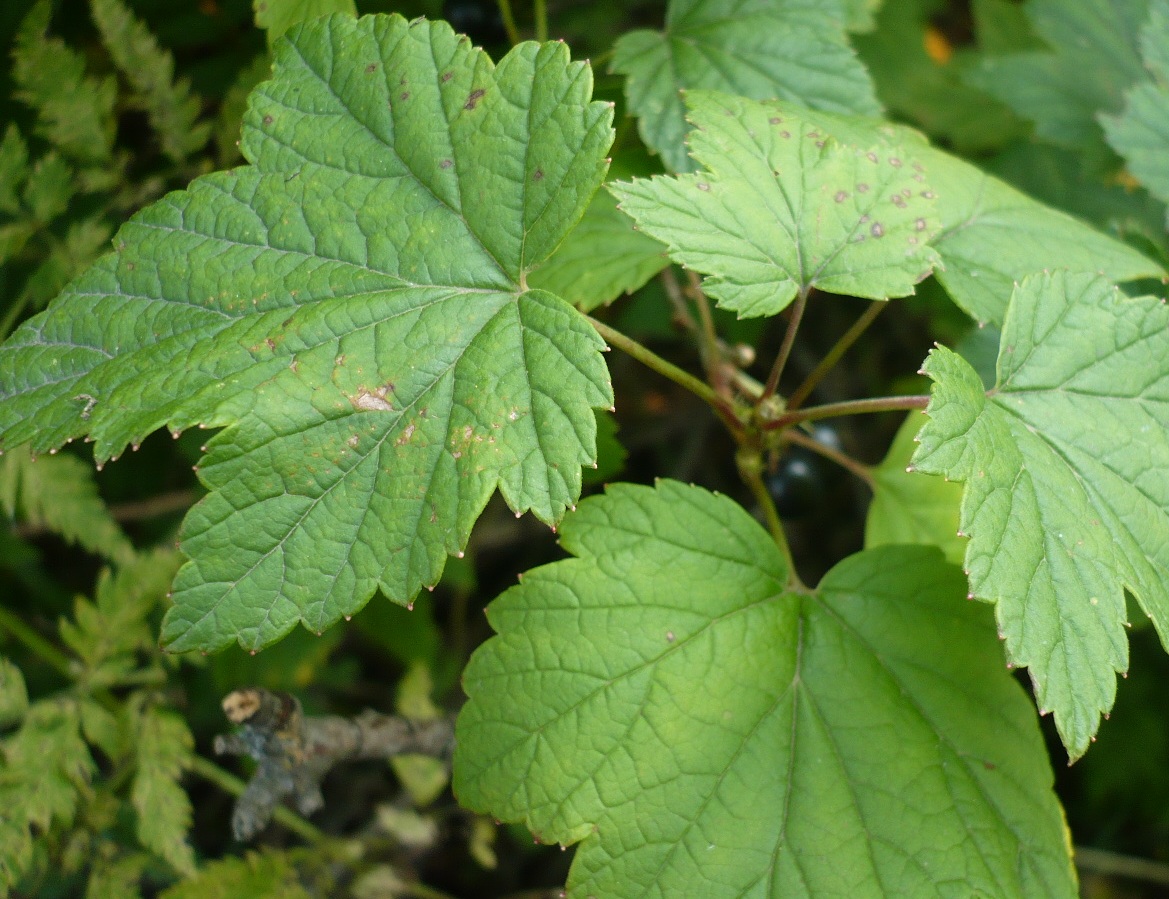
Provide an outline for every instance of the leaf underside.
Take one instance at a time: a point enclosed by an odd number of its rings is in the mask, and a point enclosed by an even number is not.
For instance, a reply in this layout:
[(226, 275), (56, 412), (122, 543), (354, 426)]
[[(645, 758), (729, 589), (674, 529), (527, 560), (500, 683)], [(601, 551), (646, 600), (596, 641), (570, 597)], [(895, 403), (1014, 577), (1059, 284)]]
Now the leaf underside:
[(1013, 284), (1034, 271), (1063, 268), (1091, 268), (1116, 282), (1165, 276), (1164, 268), (1128, 245), (1063, 212), (1044, 205), (962, 159), (929, 146), (916, 131), (876, 120), (812, 110), (779, 101), (766, 103), (781, 116), (789, 116), (811, 126), (844, 145), (859, 148), (879, 148), (881, 153), (901, 152), (924, 167), (921, 173), (932, 192), (941, 230), (932, 236), (931, 246), (942, 259), (935, 275), (957, 304), (976, 321), (1001, 324)]
[(199, 179), (138, 214), (118, 234), (116, 249), (75, 282), (46, 314), (28, 321), (0, 351), (0, 432), (7, 447), (29, 441), (37, 452), (88, 434), (100, 462), (159, 427), (227, 427), (211, 441), (199, 471), (210, 492), (184, 523), (183, 550), (192, 560), (179, 573), (162, 637), (176, 650), (264, 646), (301, 621), (316, 632), (360, 608), (377, 588), (401, 604), (438, 579), (447, 555), (462, 550), (473, 522), (496, 486), (513, 509), (554, 524), (580, 495), (580, 466), (595, 461), (595, 409), (613, 404), (600, 339), (581, 315), (553, 293), (522, 288), (526, 273), (548, 257), (582, 215), (604, 176), (611, 107), (590, 100), (591, 74), (562, 44), (518, 45), (497, 66), (446, 25), (387, 16), (333, 17), (293, 27), (277, 48), (273, 79), (256, 90), (245, 120), (241, 149), (251, 165)]
[(753, 101), (714, 92), (690, 91), (686, 99), (694, 129), (689, 139), (691, 156), (706, 168), (697, 173), (614, 184), (611, 189), (642, 230), (665, 243), (674, 261), (707, 275), (703, 290), (743, 317), (775, 314), (812, 288), (877, 299), (910, 294), (939, 259), (927, 243), (939, 228), (932, 192), (920, 164), (896, 145), (844, 145), (823, 131), (815, 121), (789, 105)]
[(1075, 892), (1067, 841), (1042, 741), (1027, 699), (1005, 670), (987, 607), (963, 601), (963, 577), (932, 548), (898, 546), (866, 551), (836, 566), (812, 595), (790, 592), (786, 562), (764, 531), (739, 505), (698, 488), (666, 481), (653, 488), (620, 484), (585, 502), (564, 523), (561, 542), (576, 557), (534, 570), (488, 608), (497, 635), (474, 654), (464, 680), (470, 699), (459, 718), (454, 788), (463, 804), (499, 818), (524, 821), (542, 842), (581, 842), (567, 885), (572, 897), (684, 896), (702, 883), (702, 897), (905, 896), (941, 894), (958, 882), (964, 895), (1067, 897)]
[(1125, 590), (1133, 594), (1166, 642), (1169, 623), (1169, 447), (1164, 438), (1169, 418), (1169, 311), (1163, 303), (1148, 297), (1126, 299), (1101, 276), (1056, 272), (1027, 278), (1012, 296), (1002, 335), (996, 387), (987, 394), (977, 374), (961, 357), (940, 347), (931, 353), (924, 370), (936, 381), (913, 465), (966, 483), (960, 525), (971, 538), (966, 557), (972, 593), (996, 603), (996, 614), (1011, 662), (1029, 667), (1041, 708), (1052, 711), (1063, 741), (1073, 759), (1083, 753), (1115, 697), (1115, 673), (1127, 669)]

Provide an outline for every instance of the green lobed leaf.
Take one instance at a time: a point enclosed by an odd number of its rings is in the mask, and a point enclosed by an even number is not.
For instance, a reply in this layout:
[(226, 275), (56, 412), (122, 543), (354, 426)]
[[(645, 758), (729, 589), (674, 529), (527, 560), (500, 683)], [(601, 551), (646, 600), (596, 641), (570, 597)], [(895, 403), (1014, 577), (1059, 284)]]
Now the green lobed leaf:
[(1169, 135), (1169, 52), (1165, 49), (1169, 42), (1169, 2), (1165, 0), (1151, 0), (1148, 20), (1142, 29), (1140, 42), (1143, 60), (1153, 77), (1145, 79), (1127, 92), (1122, 113), (1116, 116), (1100, 115), (1100, 121), (1109, 144), (1126, 160), (1130, 172), (1161, 200), (1169, 201), (1169, 165), (1166, 161)]
[(956, 157), (931, 148), (919, 154), (938, 196), (943, 228), (934, 244), (945, 265), (935, 275), (958, 305), (980, 323), (1002, 324), (1013, 285), (1033, 272), (1050, 269), (1073, 268), (1096, 270), (1116, 282), (1165, 276), (1163, 267), (1128, 245), (1063, 212), (1044, 205)]
[(545, 263), (528, 277), (529, 286), (557, 294), (585, 311), (590, 311), (638, 289), (669, 264), (663, 244), (635, 230), (631, 219), (617, 208), (616, 200), (603, 190), (596, 195), (581, 221)]
[(1169, 446), (1163, 438), (1169, 419), (1169, 309), (1149, 296), (1128, 300), (1099, 275), (1056, 273), (1028, 277), (1014, 292), (1003, 327), (996, 387), (988, 393), (970, 365), (943, 347), (932, 351), (924, 369), (935, 382), (914, 466), (965, 482), (960, 528), (971, 537), (966, 559), (972, 594), (996, 603), (996, 616), (1012, 663), (1029, 667), (1041, 709), (1053, 711), (1060, 736), (1073, 759), (1083, 753), (1115, 696), (1115, 673), (1127, 669), (1125, 590), (1133, 595), (1166, 641), (1169, 631)]
[(920, 413), (910, 413), (898, 431), (884, 461), (872, 469), (873, 497), (867, 513), (865, 532), (865, 548), (871, 548), (888, 544), (921, 544), (939, 547), (948, 562), (958, 565), (963, 563), (967, 540), (959, 535), (959, 507), (962, 495), (961, 485), (936, 477), (925, 477), (918, 473), (907, 471), (911, 457), (917, 445), (916, 436), (926, 420)]
[(111, 158), (115, 128), (114, 107), (116, 100), (116, 80), (112, 77), (97, 78), (85, 75), (85, 58), (58, 39), (46, 37), (53, 7), (50, 0), (40, 0), (23, 19), (17, 32), (13, 53), (13, 78), (16, 86), (14, 95), (37, 111), (37, 132), (71, 159), (99, 164)]
[(143, 845), (164, 858), (182, 875), (191, 876), (195, 870), (194, 852), (185, 837), (191, 825), (192, 811), (190, 800), (180, 781), (184, 771), (192, 763), (194, 740), (184, 720), (176, 713), (156, 708), (148, 708), (139, 716), (136, 741), (137, 767), (131, 791), (131, 800), (138, 817), (137, 832), (139, 840)]
[(284, 35), (293, 25), (334, 13), (338, 13), (356, 16), (355, 0), (253, 0), (256, 26), (266, 30), (269, 46), (278, 38)]
[(584, 482), (589, 485), (606, 483), (616, 478), (625, 468), (628, 452), (617, 436), (619, 428), (615, 417), (606, 411), (597, 412), (597, 437), (598, 455), (596, 468), (583, 470)]
[(69, 455), (54, 455), (35, 458), (24, 447), (0, 456), (0, 505), (9, 517), (18, 517), (32, 526), (47, 529), (110, 560), (124, 563), (133, 559), (134, 551), (132, 545), (99, 496), (92, 469), (79, 459)]
[[(872, 75), (878, 97), (890, 111), (913, 122), (932, 136), (964, 152), (981, 152), (1002, 146), (1007, 140), (1025, 133), (1027, 127), (1006, 106), (982, 90), (966, 83), (962, 77), (974, 61), (972, 53), (960, 50), (945, 60), (936, 59), (927, 52), (926, 36), (941, 5), (937, 0), (901, 0), (884, 4), (878, 15), (878, 25), (871, 33), (857, 36), (854, 41), (858, 54)], [(988, 4), (972, 4), (974, 16)], [(999, 0), (1002, 6), (1015, 10), (1014, 4)]]
[(611, 189), (642, 230), (665, 243), (674, 261), (707, 275), (702, 288), (722, 306), (746, 317), (775, 314), (812, 288), (876, 299), (908, 295), (939, 260), (927, 243), (939, 230), (931, 188), (912, 152), (886, 142), (850, 146), (825, 133), (814, 120), (775, 102), (759, 102), (713, 92), (693, 91), (686, 94), (690, 120), (696, 127), (689, 140), (692, 157), (706, 168), (698, 173), (658, 177), (614, 184)]
[(1146, 247), (1145, 252), (1160, 260), (1169, 259), (1169, 236), (1166, 232), (1166, 207), (1144, 190), (1134, 189), (1130, 179), (1112, 177), (1106, 182), (1084, 166), (1076, 151), (1045, 143), (1029, 142), (1015, 144), (986, 162), (986, 170), (1037, 200), (1060, 209), (1083, 220), (1094, 223), (1096, 227), (1133, 245)]
[(875, 115), (881, 111), (867, 73), (847, 43), (844, 11), (838, 4), (812, 0), (670, 0), (663, 32), (637, 30), (621, 35), (614, 47), (612, 69), (628, 77), (625, 88), (631, 113), (639, 118), (639, 133), (650, 148), (660, 154), (668, 170), (685, 171), (693, 168), (682, 143), (688, 129), (680, 92), (693, 89), (712, 89), (760, 100), (778, 97), (818, 109)]
[(874, 120), (807, 110), (776, 102), (775, 108), (804, 120), (844, 144), (862, 147), (906, 148), (906, 152), (924, 166), (924, 173), (934, 194), (942, 231), (931, 242), (944, 264), (934, 273), (957, 304), (977, 321), (1001, 324), (1013, 283), (1038, 270), (1075, 267), (1101, 271), (1115, 282), (1165, 276), (1161, 266), (1127, 245), (1062, 212), (1043, 205), (957, 157), (928, 146), (915, 131)]
[(1091, 151), (1102, 149), (1102, 138), (1096, 118), (1098, 111), (1114, 112), (1120, 109), (1123, 91), (1142, 75), (1137, 49), (1139, 28), (1144, 21), (1149, 0), (1029, 0), (1024, 7), (1035, 32), (1050, 49), (987, 56), (980, 67), (969, 72), (966, 79), (1004, 102), (1026, 119), (1035, 121), (1037, 135), (1056, 143)]
[(561, 541), (576, 558), (535, 569), (488, 608), (497, 635), (475, 653), (464, 676), (469, 699), (458, 720), (454, 787), (463, 805), (508, 821), (524, 820), (541, 842), (581, 842), (567, 883), (570, 897), (686, 896), (735, 897), (943, 895), (957, 884), (962, 895), (1067, 897), (1075, 892), (1067, 835), (1051, 786), (1051, 774), (1032, 708), (1005, 670), (987, 607), (963, 601), (963, 577), (931, 547), (884, 547), (851, 557), (832, 570), (814, 593), (791, 590), (785, 558), (752, 516), (728, 499), (668, 480), (653, 488), (616, 484), (604, 497), (588, 498), (564, 524)]
[(261, 853), (248, 853), (241, 858), (229, 857), (202, 865), (195, 876), (164, 891), (161, 895), (162, 899), (195, 899), (247, 897), (251, 899), (309, 899), (310, 895), (298, 881), (297, 871), (286, 854), (275, 850), (267, 850)]
[(580, 495), (580, 466), (595, 461), (595, 409), (613, 404), (600, 338), (580, 313), (552, 293), (522, 288), (528, 272), (547, 258), (581, 216), (604, 176), (612, 108), (589, 100), (591, 76), (560, 44), (521, 44), (496, 66), (443, 23), (337, 16), (294, 27), (277, 49), (274, 79), (254, 93), (241, 146), (251, 166), (207, 176), (138, 214), (119, 232), (115, 249), (72, 285), (47, 313), (28, 321), (0, 350), (0, 431), (7, 446), (30, 441), (37, 451), (89, 433), (100, 462), (159, 427), (228, 426), (211, 441), (198, 473), (211, 492), (183, 523), (183, 551), (193, 560), (179, 572), (162, 637), (175, 650), (271, 644), (301, 620), (315, 632), (362, 607), (376, 588), (402, 604), (439, 579), (446, 556), (461, 551), (475, 519), (496, 486), (512, 508), (554, 524)]
[(189, 79), (174, 79), (174, 59), (171, 53), (160, 48), (154, 36), (121, 0), (90, 0), (92, 14), (104, 44), (116, 65), (134, 88), (136, 101), (147, 113), (151, 126), (157, 134), (164, 152), (173, 161), (180, 162), (201, 150), (211, 136), (211, 122), (198, 123), (202, 108), (202, 99), (191, 93)]

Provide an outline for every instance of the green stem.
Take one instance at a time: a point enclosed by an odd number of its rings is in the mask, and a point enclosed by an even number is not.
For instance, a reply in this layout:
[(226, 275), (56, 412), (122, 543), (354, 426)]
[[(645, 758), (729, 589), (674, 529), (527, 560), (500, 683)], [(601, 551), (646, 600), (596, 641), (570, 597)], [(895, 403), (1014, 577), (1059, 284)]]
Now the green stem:
[(845, 469), (867, 484), (870, 489), (874, 488), (874, 482), (871, 472), (870, 467), (835, 449), (830, 447), (794, 428), (789, 428), (784, 433), (783, 439), (789, 442), (805, 448), (826, 458)]
[[(224, 791), (237, 797), (243, 794), (247, 786), (244, 781), (201, 756), (195, 755), (190, 763), (190, 771), (199, 777), (215, 785)], [(287, 807), (279, 804), (274, 811), (273, 818), (290, 830), (296, 833), (310, 843), (319, 843), (327, 839), (326, 834)]]
[(700, 332), (698, 326), (692, 315), (683, 295), (682, 291), (672, 268), (668, 265), (661, 273), (659, 277), (667, 298), (673, 307), (676, 320), (691, 333), (696, 335)]
[(813, 370), (789, 397), (786, 404), (789, 411), (797, 409), (839, 360), (864, 332), (888, 304), (884, 301), (873, 301), (867, 309), (825, 355)]
[(793, 306), (782, 343), (768, 378), (764, 386), (764, 390), (758, 401), (760, 405), (776, 394), (782, 373), (786, 365), (795, 340), (796, 335), (806, 307), (807, 299), (807, 291), (801, 291)]
[(772, 420), (764, 422), (762, 426), (764, 430), (779, 430), (804, 421), (810, 421), (856, 414), (919, 409), (926, 409), (930, 400), (930, 396), (918, 395), (916, 396), (898, 396), (873, 398), (828, 404), (787, 412)]
[(1153, 860), (1122, 855), (1114, 852), (1086, 847), (1076, 846), (1074, 850), (1074, 861), (1077, 868), (1099, 874), (1124, 877), (1130, 879), (1163, 885), (1169, 885), (1169, 865)]
[(511, 7), (510, 0), (497, 0), (497, 3), (509, 41), (513, 46), (521, 42), (521, 37), (518, 30)]
[(598, 71), (600, 67), (608, 62), (615, 52), (612, 47), (589, 60), (590, 64), (594, 71)]
[(609, 344), (620, 349), (638, 361), (682, 387), (690, 391), (716, 409), (725, 411), (726, 404), (711, 387), (677, 366), (669, 362), (631, 338), (592, 317), (588, 317), (589, 321)]
[(758, 452), (741, 447), (736, 455), (736, 460), (741, 478), (748, 487), (762, 511), (768, 529), (775, 543), (785, 558), (789, 572), (789, 584), (793, 590), (802, 591), (806, 589), (799, 579), (778, 512), (773, 499), (764, 482), (762, 475), (763, 468), (762, 459)]
[(535, 37), (537, 41), (544, 42), (548, 40), (548, 22), (546, 4), (546, 0), (535, 0), (534, 8), (535, 26)]
[(718, 344), (718, 339), (709, 302), (701, 286), (701, 281), (695, 273), (687, 271), (691, 295), (698, 311), (701, 324), (701, 333), (705, 349), (704, 353), (707, 359), (708, 370), (713, 371), (721, 360)]
[(0, 629), (5, 630), (34, 654), (60, 674), (72, 680), (76, 675), (69, 657), (19, 618), (8, 611), (0, 607)]

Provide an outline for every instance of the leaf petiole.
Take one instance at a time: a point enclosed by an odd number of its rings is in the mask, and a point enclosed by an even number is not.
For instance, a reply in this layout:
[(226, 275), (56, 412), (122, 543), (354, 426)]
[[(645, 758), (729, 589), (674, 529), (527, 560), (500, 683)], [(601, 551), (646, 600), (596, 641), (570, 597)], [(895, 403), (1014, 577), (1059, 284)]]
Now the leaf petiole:
[(510, 0), (497, 0), (497, 3), (508, 39), (512, 46), (519, 44), (521, 39), (511, 7)]
[(725, 399), (718, 395), (713, 388), (679, 367), (659, 356), (640, 343), (591, 316), (586, 316), (602, 337), (612, 346), (616, 347), (656, 372), (693, 393), (717, 410), (738, 417)]
[(842, 467), (867, 484), (871, 490), (875, 486), (870, 467), (858, 461), (850, 456), (811, 437), (796, 428), (789, 428), (783, 434), (782, 440), (810, 450)]
[(788, 411), (773, 419), (762, 423), (761, 428), (766, 431), (783, 429), (800, 422), (858, 414), (919, 409), (924, 410), (928, 405), (931, 398), (927, 395), (899, 396), (880, 397), (834, 403)]
[(776, 394), (781, 376), (788, 360), (806, 307), (808, 292), (805, 288), (800, 293), (793, 304), (784, 337), (779, 351), (770, 372), (762, 393), (756, 404), (761, 405)]
[(887, 301), (872, 301), (866, 310), (828, 351), (816, 366), (790, 396), (787, 401), (787, 407), (790, 412), (798, 409), (820, 382), (876, 318), (887, 305)]

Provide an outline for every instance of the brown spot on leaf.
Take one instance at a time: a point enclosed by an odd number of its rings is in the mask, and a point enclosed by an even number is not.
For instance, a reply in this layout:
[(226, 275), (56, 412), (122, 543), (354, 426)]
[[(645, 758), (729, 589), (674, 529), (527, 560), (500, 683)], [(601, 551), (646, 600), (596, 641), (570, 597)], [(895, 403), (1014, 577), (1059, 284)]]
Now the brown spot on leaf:
[(442, 83), (446, 83), (453, 77), (453, 73), (448, 71), (442, 74), (440, 79)]
[(365, 68), (365, 73), (370, 74), (377, 70), (377, 63), (370, 63)]
[(271, 125), (275, 119), (270, 115), (264, 115), (262, 121), (264, 125)]
[(440, 162), (440, 169), (449, 169), (453, 165), (453, 161), (449, 159), (445, 159)]
[(382, 385), (371, 391), (365, 387), (361, 387), (355, 396), (351, 397), (351, 401), (354, 407), (361, 411), (392, 411), (393, 407), (386, 399), (387, 393), (392, 389), (392, 385)]
[(471, 92), (466, 103), (465, 103), (464, 108), (468, 110), (472, 110), (476, 108), (478, 101), (485, 95), (486, 90), (482, 88), (478, 88)]
[(410, 92), (406, 91), (401, 93), (400, 98), (403, 102), (410, 98)]
[(858, 193), (866, 193), (869, 189), (869, 184), (861, 182), (856, 185), (856, 189)]
[(870, 232), (874, 238), (880, 238), (884, 236), (884, 228), (880, 222), (875, 222), (871, 227)]
[(545, 176), (545, 174), (541, 168), (537, 168), (533, 174), (533, 181), (538, 181), (542, 180)]

